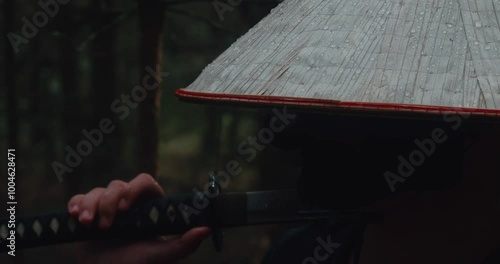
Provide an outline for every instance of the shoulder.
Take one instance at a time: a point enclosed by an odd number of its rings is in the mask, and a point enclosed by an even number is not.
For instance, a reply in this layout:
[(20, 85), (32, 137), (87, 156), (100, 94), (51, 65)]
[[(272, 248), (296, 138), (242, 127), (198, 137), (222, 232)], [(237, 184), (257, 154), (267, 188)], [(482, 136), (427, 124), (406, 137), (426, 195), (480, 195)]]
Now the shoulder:
[(500, 249), (496, 249), (495, 251), (491, 252), (490, 256), (483, 262), (480, 264), (496, 264), (500, 263)]

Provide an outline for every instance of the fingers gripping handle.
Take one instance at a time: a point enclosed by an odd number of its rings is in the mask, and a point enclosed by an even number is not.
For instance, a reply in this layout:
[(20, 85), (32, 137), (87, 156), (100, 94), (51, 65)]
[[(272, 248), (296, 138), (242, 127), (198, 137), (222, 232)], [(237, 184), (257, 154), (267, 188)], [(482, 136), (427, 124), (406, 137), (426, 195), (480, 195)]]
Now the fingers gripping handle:
[(0, 220), (0, 252), (8, 251), (14, 237), (14, 245), (17, 250), (25, 248), (80, 241), (119, 238), (124, 239), (146, 237), (154, 237), (159, 235), (176, 234), (181, 234), (194, 227), (209, 225), (209, 209), (199, 209), (203, 203), (200, 197), (193, 193), (181, 195), (166, 197), (150, 201), (127, 212), (117, 214), (111, 228), (105, 231), (98, 229), (98, 216), (95, 217), (93, 224), (85, 225), (80, 224), (77, 218), (70, 216), (68, 212), (53, 213), (31, 217), (24, 217), (16, 219), (15, 228), (7, 218)]

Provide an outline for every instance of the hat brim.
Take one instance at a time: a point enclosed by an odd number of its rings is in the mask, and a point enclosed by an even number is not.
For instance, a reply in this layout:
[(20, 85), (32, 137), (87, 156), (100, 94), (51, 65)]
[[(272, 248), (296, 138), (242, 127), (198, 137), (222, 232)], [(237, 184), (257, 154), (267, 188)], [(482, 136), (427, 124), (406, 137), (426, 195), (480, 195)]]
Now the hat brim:
[(470, 117), (477, 119), (500, 120), (500, 109), (492, 109), (423, 105), (402, 104), (390, 103), (358, 102), (309, 98), (291, 97), (264, 96), (254, 95), (210, 93), (197, 92), (184, 89), (177, 89), (176, 94), (181, 100), (189, 102), (212, 103), (222, 103), (234, 105), (250, 107), (280, 106), (286, 106), (327, 113), (334, 113), (351, 114), (369, 116), (392, 116), (422, 118), (436, 118), (445, 115), (455, 114)]

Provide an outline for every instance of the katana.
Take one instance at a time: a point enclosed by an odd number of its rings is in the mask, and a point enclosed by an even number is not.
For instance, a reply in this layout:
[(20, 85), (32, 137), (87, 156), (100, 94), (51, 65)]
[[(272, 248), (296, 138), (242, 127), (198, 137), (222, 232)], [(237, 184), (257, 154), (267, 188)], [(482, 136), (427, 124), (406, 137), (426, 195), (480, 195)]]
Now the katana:
[[(77, 218), (65, 211), (34, 216), (17, 218), (15, 226), (15, 250), (72, 242), (108, 239), (135, 239), (153, 237), (161, 235), (172, 235), (181, 234), (192, 228), (200, 226), (207, 226), (212, 227), (213, 237), (217, 251), (221, 249), (223, 235), (221, 229), (226, 228), (250, 225), (318, 220), (328, 218), (331, 212), (323, 210), (317, 210), (303, 203), (295, 190), (283, 190), (248, 192), (220, 193), (220, 187), (212, 181), (209, 186), (207, 196), (199, 193), (190, 193), (166, 197), (150, 201), (129, 211), (118, 213), (111, 227), (107, 230), (99, 230), (96, 216), (94, 223), (87, 225), (80, 224)], [(0, 226), (1, 251), (7, 251), (11, 233), (8, 224), (8, 219), (1, 219)]]

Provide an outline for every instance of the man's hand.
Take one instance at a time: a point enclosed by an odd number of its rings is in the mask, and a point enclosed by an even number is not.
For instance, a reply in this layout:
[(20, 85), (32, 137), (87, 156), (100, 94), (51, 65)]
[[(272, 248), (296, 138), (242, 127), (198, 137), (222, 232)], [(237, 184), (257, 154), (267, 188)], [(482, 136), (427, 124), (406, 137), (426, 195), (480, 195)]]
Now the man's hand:
[[(199, 227), (191, 230), (180, 237), (169, 238), (162, 237), (152, 240), (134, 242), (114, 241), (91, 242), (83, 244), (79, 251), (79, 258), (81, 263), (173, 263), (195, 251), (204, 238), (210, 236), (210, 229), (206, 227)], [(68, 203), (68, 209), (71, 215), (76, 216), (83, 225), (92, 223), (97, 214), (100, 228), (106, 229), (111, 226), (117, 211), (125, 211), (139, 201), (160, 197), (164, 195), (162, 188), (150, 175), (142, 173), (129, 182), (114, 180), (105, 188), (96, 188), (85, 194), (74, 195)]]

